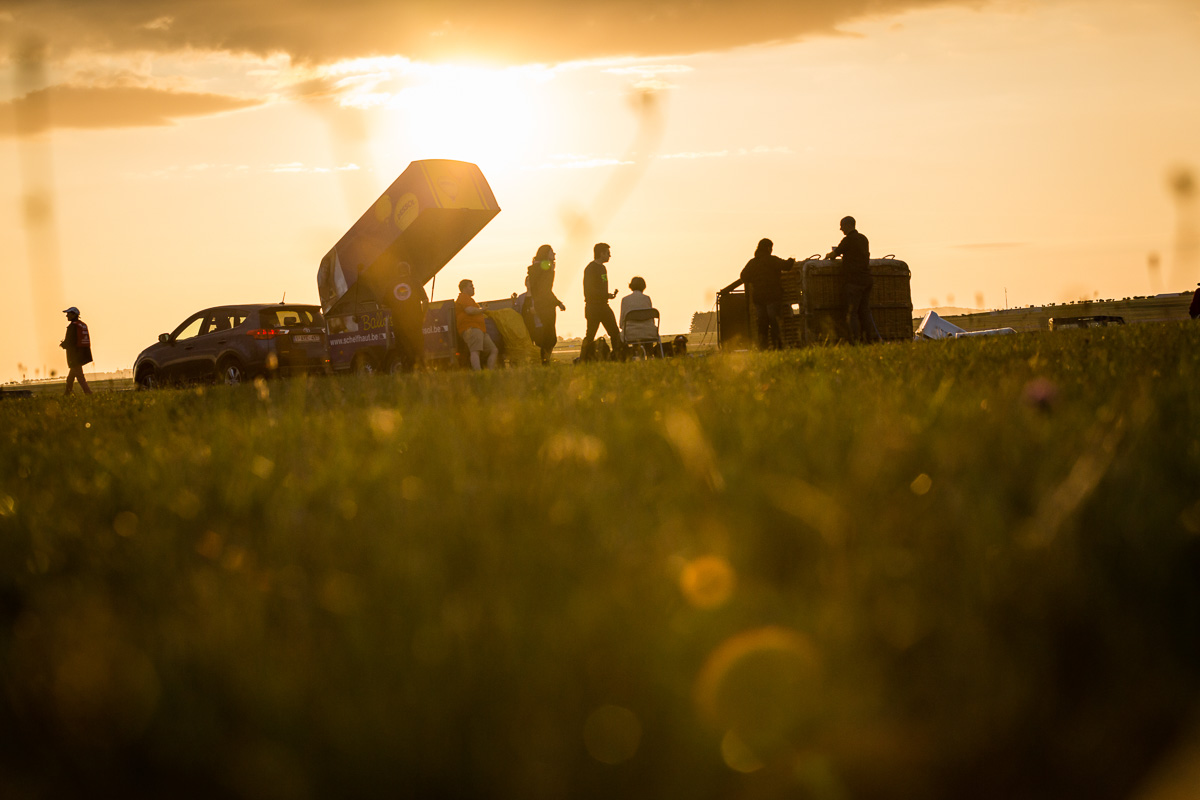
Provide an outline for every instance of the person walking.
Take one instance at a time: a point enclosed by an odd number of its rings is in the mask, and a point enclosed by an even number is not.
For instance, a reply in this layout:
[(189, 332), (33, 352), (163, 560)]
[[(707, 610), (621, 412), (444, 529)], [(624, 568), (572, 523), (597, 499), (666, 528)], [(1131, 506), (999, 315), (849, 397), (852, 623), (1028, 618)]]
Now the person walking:
[(74, 383), (77, 379), (84, 394), (92, 394), (82, 370), (83, 366), (93, 361), (90, 343), (90, 334), (87, 326), (80, 318), (80, 311), (73, 306), (64, 311), (68, 321), (65, 337), (59, 346), (65, 349), (69, 369), (66, 380), (65, 394), (71, 395)]
[(764, 349), (783, 349), (783, 342), (781, 324), (783, 305), (782, 271), (795, 268), (795, 258), (785, 260), (773, 255), (773, 241), (764, 237), (758, 244), (753, 258), (747, 262), (740, 275), (741, 279), (749, 288), (756, 315), (759, 348)]
[[(1200, 319), (1200, 288), (1197, 288), (1190, 303), (1189, 312), (1191, 319)], [(1198, 287), (1200, 287), (1200, 283), (1198, 283)]]
[(608, 292), (608, 274), (606, 265), (611, 256), (611, 247), (606, 243), (596, 243), (593, 248), (594, 258), (584, 270), (583, 283), (585, 306), (586, 333), (581, 345), (580, 361), (584, 362), (594, 360), (594, 338), (601, 324), (611, 339), (613, 351), (621, 358), (623, 354), (623, 346), (616, 319), (608, 302), (617, 296), (617, 291)]
[(540, 337), (535, 342), (541, 350), (542, 364), (548, 363), (557, 343), (556, 320), (557, 310), (566, 310), (566, 306), (553, 294), (553, 286), (555, 275), (555, 254), (550, 244), (543, 244), (538, 249), (528, 269), (526, 287), (532, 302), (531, 315), (535, 315), (541, 326)]
[(473, 298), (475, 290), (471, 279), (462, 279), (459, 284), (460, 293), (455, 302), (457, 328), (469, 350), (471, 368), (476, 371), (481, 370), (480, 353), (487, 352), (487, 369), (495, 369), (498, 356), (498, 348), (486, 331), (486, 314)]
[(881, 342), (882, 338), (875, 324), (870, 307), (870, 297), (873, 281), (870, 271), (869, 241), (856, 227), (856, 220), (849, 215), (840, 221), (840, 229), (844, 235), (842, 240), (825, 258), (841, 257), (842, 262), (843, 294), (843, 305), (845, 309), (848, 337), (850, 341)]

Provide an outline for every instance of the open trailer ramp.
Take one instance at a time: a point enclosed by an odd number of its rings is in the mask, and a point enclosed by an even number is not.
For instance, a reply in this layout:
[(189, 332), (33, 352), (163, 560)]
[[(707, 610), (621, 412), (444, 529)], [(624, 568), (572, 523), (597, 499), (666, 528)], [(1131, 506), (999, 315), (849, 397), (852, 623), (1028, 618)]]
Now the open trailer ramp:
[(349, 229), (321, 261), (316, 278), (323, 312), (327, 314), (360, 280), (366, 283), (383, 303), (403, 284), (424, 285), (501, 211), (492, 191), (477, 164), (450, 160), (414, 161)]

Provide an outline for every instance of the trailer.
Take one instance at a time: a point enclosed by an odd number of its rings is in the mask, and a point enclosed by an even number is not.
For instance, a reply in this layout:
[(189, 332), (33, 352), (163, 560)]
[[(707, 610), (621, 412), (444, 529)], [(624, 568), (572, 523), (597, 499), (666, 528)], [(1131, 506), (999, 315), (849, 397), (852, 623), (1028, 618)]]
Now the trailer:
[[(358, 374), (393, 373), (406, 371), (412, 366), (405, 362), (403, 347), (397, 343), (390, 310), (372, 300), (361, 300), (343, 305), (345, 312), (342, 316), (327, 317), (330, 366), (332, 373), (353, 372)], [(469, 353), (457, 331), (454, 300), (429, 302), (422, 327), (425, 366), (433, 369), (466, 366)], [(493, 320), (489, 318), (486, 322), (487, 331), (505, 357), (505, 341)], [(480, 302), (483, 310), (511, 307), (511, 300)]]
[[(418, 336), (424, 341), (426, 361), (452, 363), (458, 352), (452, 300), (426, 304), (425, 286), (501, 210), (478, 165), (453, 160), (422, 160), (413, 162), (351, 227), (320, 261), (316, 279), (330, 347), (330, 367), (335, 371), (355, 370), (365, 372), (400, 370), (412, 365), (411, 347), (401, 346)], [(411, 321), (407, 328), (398, 322)]]
[[(839, 342), (847, 340), (846, 311), (842, 297), (841, 262), (811, 256), (781, 274), (785, 312), (781, 321), (781, 334), (786, 348)], [(904, 262), (890, 255), (869, 261), (873, 284), (870, 296), (870, 306), (876, 325), (885, 341), (911, 340), (913, 336), (909, 266)], [(717, 322), (718, 344), (722, 349), (746, 349), (756, 344), (757, 317), (750, 293), (740, 279), (719, 291), (717, 297)]]

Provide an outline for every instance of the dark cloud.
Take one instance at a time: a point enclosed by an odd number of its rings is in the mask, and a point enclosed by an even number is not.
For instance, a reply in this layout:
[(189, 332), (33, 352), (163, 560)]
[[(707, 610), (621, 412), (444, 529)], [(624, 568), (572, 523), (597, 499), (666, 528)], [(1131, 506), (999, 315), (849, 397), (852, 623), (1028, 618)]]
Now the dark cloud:
[(628, 55), (670, 55), (715, 50), (832, 32), (841, 24), (869, 16), (888, 16), (910, 10), (949, 5), (983, 6), (988, 0), (619, 0), (509, 0), (458, 0), (349, 0), (337, 3), (317, 0), (0, 0), (0, 12), (8, 11), (17, 34), (45, 36), (55, 54), (82, 49), (116, 52), (139, 50), (168, 51), (190, 48), (268, 55), (283, 52), (302, 62), (328, 62), (350, 57), (396, 54), (423, 60), (473, 58), (518, 63), (549, 62)]
[(0, 103), (0, 135), (11, 136), (19, 130), (22, 135), (31, 135), (52, 128), (98, 129), (169, 125), (182, 118), (208, 115), (250, 107), (261, 103), (223, 95), (174, 91), (141, 87), (80, 87), (61, 85), (32, 92), (12, 101)]

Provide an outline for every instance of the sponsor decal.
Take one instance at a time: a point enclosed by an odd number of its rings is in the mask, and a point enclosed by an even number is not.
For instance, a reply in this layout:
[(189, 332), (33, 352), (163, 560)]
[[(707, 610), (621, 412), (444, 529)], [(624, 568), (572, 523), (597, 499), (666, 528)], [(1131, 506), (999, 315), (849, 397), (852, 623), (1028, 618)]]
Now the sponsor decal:
[(390, 196), (385, 193), (376, 202), (373, 208), (378, 222), (385, 222), (392, 214), (392, 205)]
[(397, 201), (394, 208), (393, 219), (396, 226), (400, 231), (406, 230), (416, 219), (420, 211), (419, 200), (412, 192), (402, 195)]
[(387, 326), (389, 317), (384, 311), (380, 310), (372, 312), (364, 313), (359, 316), (359, 325), (361, 330), (368, 331), (384, 330)]
[(452, 201), (456, 201), (458, 196), (459, 188), (458, 181), (450, 177), (443, 177), (437, 180), (437, 185), (441, 192)]
[(334, 334), (329, 337), (331, 346), (342, 346), (350, 344), (361, 344), (385, 341), (385, 336), (381, 331), (380, 333), (364, 334), (360, 333)]

